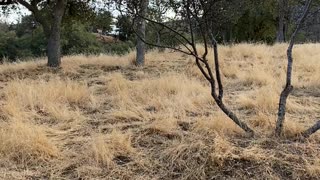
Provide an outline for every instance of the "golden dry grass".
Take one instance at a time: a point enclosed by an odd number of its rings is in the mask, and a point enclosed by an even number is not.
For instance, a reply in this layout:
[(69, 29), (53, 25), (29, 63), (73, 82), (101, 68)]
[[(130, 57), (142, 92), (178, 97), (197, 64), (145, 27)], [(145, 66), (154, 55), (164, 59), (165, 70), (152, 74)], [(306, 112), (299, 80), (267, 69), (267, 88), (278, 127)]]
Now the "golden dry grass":
[[(294, 64), (293, 83), (295, 88), (288, 100), (288, 112), (285, 124), (285, 138), (277, 139), (272, 136), (275, 124), (279, 95), (285, 82), (286, 58), (286, 44), (278, 44), (271, 46), (260, 44), (241, 44), (229, 46), (220, 46), (219, 53), (225, 89), (225, 102), (240, 118), (248, 123), (258, 133), (256, 138), (247, 138), (242, 131), (218, 109), (211, 97), (209, 86), (195, 65), (192, 58), (170, 51), (161, 52), (153, 51), (146, 54), (146, 67), (135, 67), (132, 62), (135, 56), (133, 52), (125, 56), (75, 56), (65, 57), (61, 69), (46, 69), (44, 60), (1, 65), (0, 70), (0, 179), (318, 179), (320, 175), (320, 160), (319, 133), (314, 134), (307, 142), (293, 141), (301, 131), (315, 122), (320, 116), (320, 44), (297, 45), (294, 50)], [(208, 57), (212, 61), (212, 51)], [(199, 46), (199, 53), (204, 50)]]

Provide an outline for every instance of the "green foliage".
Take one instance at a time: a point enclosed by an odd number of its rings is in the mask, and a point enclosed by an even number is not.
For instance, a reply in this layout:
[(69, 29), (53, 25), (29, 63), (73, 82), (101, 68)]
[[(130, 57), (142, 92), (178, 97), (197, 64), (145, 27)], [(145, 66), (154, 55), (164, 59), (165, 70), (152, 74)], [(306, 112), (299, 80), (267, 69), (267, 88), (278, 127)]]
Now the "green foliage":
[[(178, 45), (183, 41), (181, 38), (181, 37), (175, 35), (174, 33), (167, 29), (150, 23), (147, 25), (146, 39), (150, 42), (154, 44), (164, 45), (165, 46), (174, 47)], [(190, 38), (190, 36), (189, 34), (185, 32), (181, 32), (181, 34), (185, 37)], [(148, 47), (151, 48), (153, 47)]]
[(22, 19), (20, 23), (16, 25), (16, 29), (15, 30), (18, 37), (20, 37), (25, 34), (30, 33), (36, 28), (36, 22), (32, 15), (31, 17), (30, 15), (28, 16), (26, 16), (22, 17)]
[(15, 44), (16, 40), (16, 36), (14, 32), (1, 32), (0, 35), (0, 58), (6, 58), (15, 60), (17, 55), (17, 49)]
[(261, 41), (269, 43), (275, 42), (274, 41), (276, 37), (277, 23), (277, 22), (273, 17), (273, 15), (269, 12), (264, 10), (254, 13), (248, 11), (241, 17), (236, 25), (235, 25), (234, 29), (234, 33), (237, 42), (249, 41), (254, 42)]
[(129, 53), (133, 48), (134, 50), (135, 44), (130, 41), (126, 41), (128, 42), (119, 42), (111, 44), (104, 44), (104, 52), (110, 54), (123, 55)]
[(96, 1), (94, 0), (85, 0), (87, 1), (79, 0), (68, 0), (63, 20), (64, 25), (65, 24), (67, 24), (73, 21), (81, 21), (82, 23), (86, 23), (94, 21), (96, 13), (95, 10), (95, 8), (90, 2), (94, 3)]
[(63, 26), (62, 41), (62, 53), (70, 55), (71, 54), (97, 54), (102, 52), (103, 50), (100, 43), (97, 41), (95, 35), (92, 34), (87, 31), (87, 27), (79, 22), (75, 21), (69, 25), (67, 25)]
[[(37, 57), (42, 57), (46, 55), (46, 51), (47, 43), (45, 35), (41, 26), (38, 26), (34, 29), (29, 27), (31, 26), (29, 22), (32, 22), (32, 18), (23, 18), (22, 22), (11, 27), (8, 25), (0, 22), (0, 59), (9, 59), (10, 61), (23, 60), (28, 58)], [(130, 52), (134, 48), (134, 44), (130, 41), (122, 42), (123, 41), (115, 42), (109, 42), (107, 43), (98, 41), (96, 37), (93, 33), (89, 32), (90, 27), (88, 24), (86, 25), (78, 21), (73, 21), (68, 24), (64, 24), (62, 28), (62, 35), (61, 39), (62, 47), (62, 55), (83, 54), (96, 54), (105, 53), (116, 54), (121, 55)], [(19, 37), (17, 34), (19, 31)]]
[(104, 31), (105, 32), (109, 32), (113, 29), (111, 29), (111, 25), (113, 21), (113, 19), (112, 15), (109, 11), (103, 10), (99, 10), (96, 14), (92, 21), (91, 26), (95, 29), (100, 29)]
[(132, 39), (133, 35), (134, 35), (134, 31), (132, 29), (132, 21), (130, 16), (125, 15), (122, 15), (118, 16), (116, 25), (119, 29), (119, 39), (123, 41), (128, 41), (126, 40)]
[[(107, 42), (99, 41), (96, 36), (91, 32), (101, 28), (105, 32), (110, 32), (113, 19), (112, 14), (107, 10), (102, 8), (97, 11), (93, 5), (87, 2), (98, 2), (94, 0), (85, 1), (77, 0), (69, 0), (66, 6), (66, 10), (63, 18), (61, 43), (63, 55), (78, 54), (97, 54), (101, 53), (124, 54), (128, 52), (134, 48), (136, 37), (132, 27), (132, 16), (124, 13), (117, 17), (116, 25), (119, 29), (119, 42)], [(278, 7), (278, 0), (257, 1), (253, 0), (220, 0), (218, 1), (203, 1), (213, 5), (208, 7), (210, 20), (208, 21), (213, 28), (213, 33), (219, 42), (261, 42), (274, 43), (276, 36), (279, 12)], [(23, 59), (29, 57), (37, 57), (46, 55), (46, 50), (48, 34), (51, 30), (52, 10), (53, 5), (44, 0), (34, 2), (33, 6), (39, 9), (38, 15), (25, 16), (19, 24), (9, 26), (0, 22), (0, 58), (5, 57), (12, 60)], [(183, 34), (186, 37), (190, 39), (189, 29), (188, 25), (184, 20), (186, 15), (183, 8), (178, 6), (182, 1), (160, 0), (151, 0), (149, 6), (148, 17), (155, 21), (164, 23)], [(148, 41), (154, 44), (160, 44), (173, 47), (181, 43), (183, 40), (162, 26), (149, 23), (147, 23), (146, 34)], [(299, 14), (299, 8), (303, 3), (293, 0), (288, 0), (289, 4), (286, 14), (287, 22), (286, 32), (287, 40), (290, 35), (294, 26), (295, 17)], [(309, 29), (299, 34), (297, 41), (304, 41), (309, 39)], [(200, 26), (194, 24), (195, 41), (201, 42), (200, 31)], [(175, 19), (167, 19), (167, 12), (176, 12), (179, 18)], [(14, 12), (18, 12), (15, 5), (1, 7)], [(314, 5), (313, 10), (318, 9), (320, 0), (316, 0)], [(313, 24), (315, 20), (310, 18), (309, 24)], [(313, 32), (318, 32), (315, 25)]]
[(30, 57), (37, 57), (44, 56), (46, 51), (46, 44), (45, 37), (43, 33), (41, 28), (37, 28), (39, 29), (35, 29), (32, 33), (22, 35), (21, 37), (18, 37), (14, 31), (2, 32), (0, 34), (0, 52), (1, 58), (6, 58), (10, 60), (24, 59)]

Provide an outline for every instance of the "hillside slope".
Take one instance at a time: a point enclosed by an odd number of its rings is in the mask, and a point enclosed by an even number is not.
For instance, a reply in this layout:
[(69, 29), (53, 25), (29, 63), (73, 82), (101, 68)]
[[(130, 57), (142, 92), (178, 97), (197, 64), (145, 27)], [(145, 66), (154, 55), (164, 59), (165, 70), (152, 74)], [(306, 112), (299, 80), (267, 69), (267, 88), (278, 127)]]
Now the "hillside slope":
[(293, 83), (295, 88), (288, 101), (288, 114), (285, 123), (285, 138), (277, 139), (272, 136), (276, 117), (278, 98), (284, 84), (286, 65), (286, 44), (271, 46), (255, 44), (240, 44), (230, 47), (220, 47), (220, 53), (226, 102), (239, 116), (258, 132), (257, 138), (249, 138), (224, 115), (219, 110), (211, 98), (208, 85), (201, 75), (191, 58), (181, 54), (167, 51), (160, 53), (154, 51), (147, 54), (147, 65), (143, 68), (138, 68), (132, 65), (133, 53), (123, 57), (109, 56), (88, 57), (80, 56), (64, 57), (61, 69), (46, 69), (44, 61), (0, 65), (0, 179), (250, 179), (316, 179), (320, 177), (320, 156), (319, 133), (314, 134), (307, 142), (294, 141), (297, 134), (315, 122), (320, 116), (320, 44), (299, 45), (294, 50), (294, 75)]

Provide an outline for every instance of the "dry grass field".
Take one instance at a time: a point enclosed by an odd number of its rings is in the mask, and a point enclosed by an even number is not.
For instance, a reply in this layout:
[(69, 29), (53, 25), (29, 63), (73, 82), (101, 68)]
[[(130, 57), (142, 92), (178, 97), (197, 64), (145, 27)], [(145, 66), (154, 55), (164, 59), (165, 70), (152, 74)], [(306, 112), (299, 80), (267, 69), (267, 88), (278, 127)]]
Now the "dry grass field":
[(320, 179), (320, 133), (315, 134), (304, 142), (294, 140), (299, 133), (320, 118), (320, 44), (297, 45), (294, 50), (294, 65), (293, 84), (295, 88), (288, 101), (288, 112), (285, 124), (285, 137), (279, 139), (272, 136), (275, 124), (279, 96), (285, 81), (286, 59), (286, 43), (270, 46), (259, 44), (240, 44), (233, 46), (223, 46), (219, 48), (226, 103), (240, 118), (247, 122), (257, 133), (257, 137), (249, 138), (220, 111), (210, 96), (210, 89), (191, 58), (181, 54), (169, 51), (162, 52), (152, 51), (147, 54), (147, 65), (140, 69), (132, 65), (134, 53), (122, 57), (112, 56), (100, 56), (96, 57), (74, 56), (64, 58), (62, 68), (53, 70), (46, 68), (44, 60), (14, 64), (0, 65), (0, 179), (161, 179)]

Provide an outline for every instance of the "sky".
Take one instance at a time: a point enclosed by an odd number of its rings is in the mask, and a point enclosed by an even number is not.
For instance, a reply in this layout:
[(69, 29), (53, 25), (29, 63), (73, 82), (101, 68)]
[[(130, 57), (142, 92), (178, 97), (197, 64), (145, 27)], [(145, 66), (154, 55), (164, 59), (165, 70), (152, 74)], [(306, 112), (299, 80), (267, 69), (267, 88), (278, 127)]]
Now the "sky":
[(2, 10), (0, 10), (0, 20), (8, 23), (18, 23), (21, 19), (22, 16), (30, 14), (30, 13), (27, 9), (22, 6), (19, 6), (20, 8), (21, 9), (19, 13), (13, 12), (12, 12), (8, 15), (4, 15), (2, 12)]
[[(22, 17), (26, 15), (27, 15), (31, 14), (29, 10), (28, 10), (24, 7), (20, 5), (19, 6), (20, 10), (19, 13), (14, 12), (9, 14), (10, 15), (4, 15), (0, 7), (0, 21), (9, 23), (9, 24), (13, 23), (17, 23), (20, 22), (21, 18)], [(96, 3), (96, 5), (103, 7), (103, 0), (97, 0)], [(119, 15), (119, 12), (115, 10), (113, 10), (112, 13), (115, 17)], [(173, 17), (174, 15), (174, 13), (172, 12), (168, 12), (167, 16), (169, 17)]]
[[(11, 13), (8, 15), (4, 15), (2, 12), (1, 7), (0, 10), (0, 20), (8, 23), (18, 23), (21, 19), (21, 17), (27, 15), (31, 14), (30, 11), (23, 6), (22, 5), (18, 5), (20, 9), (19, 13), (13, 12), (15, 13)], [(94, 3), (96, 3), (96, 5), (101, 5), (102, 8), (103, 6), (103, 0), (98, 0)], [(115, 16), (119, 13), (114, 12), (113, 13)]]

